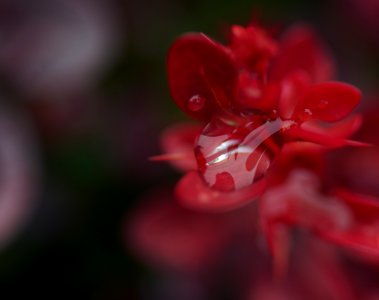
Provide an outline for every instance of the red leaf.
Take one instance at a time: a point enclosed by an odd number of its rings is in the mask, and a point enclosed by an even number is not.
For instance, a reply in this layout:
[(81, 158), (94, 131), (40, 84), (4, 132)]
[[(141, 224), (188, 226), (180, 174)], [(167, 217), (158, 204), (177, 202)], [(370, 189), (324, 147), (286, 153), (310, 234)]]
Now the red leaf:
[(311, 119), (317, 119), (328, 122), (336, 122), (347, 116), (358, 104), (361, 98), (361, 93), (358, 89), (351, 85), (339, 82), (324, 82), (326, 83), (315, 84), (309, 88), (295, 110), (294, 117), (304, 121)]
[(223, 110), (230, 110), (232, 106), (232, 102), (237, 76), (237, 71), (233, 61), (227, 49), (209, 38), (203, 34), (191, 33), (193, 34), (187, 34), (177, 39), (171, 47), (168, 56), (168, 77), (171, 94), (176, 104), (186, 113), (190, 116), (196, 119), (208, 120), (212, 116), (219, 113)]
[(179, 201), (185, 206), (192, 209), (203, 211), (218, 212), (228, 211), (242, 206), (254, 200), (264, 192), (266, 188), (266, 182), (264, 178), (245, 188), (230, 192), (225, 192), (210, 188), (202, 179), (198, 172), (192, 171), (184, 176), (179, 182), (176, 187), (176, 194)]
[(313, 30), (306, 26), (296, 26), (290, 30), (285, 34), (281, 44), (279, 55), (273, 65), (271, 71), (272, 78), (281, 80), (289, 73), (300, 70), (304, 71), (309, 75), (313, 82), (320, 82), (330, 80), (335, 73), (334, 66), (334, 62), (328, 50)]

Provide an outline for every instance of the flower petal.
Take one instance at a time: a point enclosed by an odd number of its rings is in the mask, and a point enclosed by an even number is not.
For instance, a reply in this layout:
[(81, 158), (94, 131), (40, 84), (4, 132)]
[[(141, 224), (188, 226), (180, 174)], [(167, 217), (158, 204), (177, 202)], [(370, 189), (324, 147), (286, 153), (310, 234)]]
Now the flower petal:
[(241, 68), (246, 68), (253, 72), (264, 73), (266, 70), (270, 59), (276, 55), (278, 51), (278, 45), (264, 30), (256, 26), (243, 27), (238, 25), (233, 25), (231, 29), (231, 40), (230, 47), (232, 50), (237, 62)]
[(177, 39), (171, 47), (168, 56), (168, 75), (170, 91), (175, 103), (188, 115), (196, 119), (206, 120), (223, 110), (227, 110), (231, 109), (233, 96), (237, 78), (237, 71), (233, 61), (227, 49), (209, 38), (203, 34), (194, 33), (187, 34)]
[(220, 212), (232, 210), (242, 206), (254, 200), (264, 192), (266, 188), (266, 180), (263, 178), (251, 185), (245, 188), (230, 192), (222, 192), (222, 191), (210, 188), (203, 180), (198, 172), (192, 171), (184, 176), (179, 182), (176, 187), (176, 195), (179, 201), (185, 206), (195, 210), (215, 212)]
[(183, 123), (172, 126), (165, 130), (161, 136), (161, 143), (162, 149), (165, 154), (157, 157), (153, 157), (152, 160), (166, 160), (177, 169), (184, 172), (189, 170), (193, 170), (197, 169), (196, 160), (194, 154), (194, 146), (195, 140), (201, 131), (201, 126), (189, 123)]
[(320, 176), (323, 172), (324, 168), (324, 153), (326, 149), (314, 143), (300, 141), (296, 142), (289, 142), (284, 145), (281, 151), (277, 156), (272, 166), (268, 171), (267, 178), (271, 185), (277, 185), (287, 180), (292, 172), (297, 169), (308, 170)]
[(355, 87), (346, 83), (336, 82), (326, 82), (322, 83), (316, 84), (308, 88), (295, 110), (294, 117), (304, 121), (312, 119), (317, 119), (328, 122), (336, 122), (347, 116), (358, 104), (361, 98), (361, 92)]
[(349, 208), (353, 217), (350, 226), (344, 230), (339, 229), (333, 230), (326, 230), (320, 233), (323, 237), (331, 241), (354, 251), (358, 253), (362, 258), (379, 260), (379, 199), (374, 198), (351, 193), (349, 191), (340, 189), (334, 191), (335, 197), (348, 208)]
[(311, 80), (306, 72), (302, 71), (297, 71), (289, 74), (281, 81), (281, 93), (279, 98), (278, 109), (279, 115), (284, 119), (291, 119), (292, 116), (299, 101), (308, 87), (310, 86)]
[(331, 148), (336, 148), (345, 146), (350, 145), (348, 146), (366, 147), (371, 145), (366, 143), (357, 141), (345, 139), (344, 137), (340, 137), (329, 134), (327, 132), (323, 132), (319, 130), (314, 131), (310, 128), (304, 129), (300, 127), (292, 127), (283, 133), (288, 137), (314, 143)]
[(286, 76), (289, 72), (302, 70), (308, 73), (313, 82), (320, 82), (332, 79), (335, 72), (334, 62), (328, 50), (316, 33), (309, 27), (302, 25), (304, 26), (297, 26), (288, 31), (284, 36), (279, 54), (272, 67), (271, 72), (272, 78), (280, 80)]
[(152, 194), (147, 197), (147, 201), (142, 201), (139, 207), (127, 218), (126, 231), (128, 244), (132, 247), (139, 256), (153, 264), (163, 267), (168, 267), (179, 270), (190, 271), (197, 270), (211, 261), (214, 254), (223, 245), (227, 233), (222, 227), (226, 220), (222, 215), (214, 215), (202, 214), (187, 210), (177, 204), (169, 193), (155, 190)]
[(310, 131), (317, 132), (324, 134), (328, 134), (337, 138), (344, 138), (344, 139), (348, 138), (358, 131), (361, 126), (362, 122), (362, 115), (354, 115), (349, 118), (343, 120), (337, 123), (331, 124), (322, 124), (317, 120), (311, 120), (302, 124), (302, 128)]

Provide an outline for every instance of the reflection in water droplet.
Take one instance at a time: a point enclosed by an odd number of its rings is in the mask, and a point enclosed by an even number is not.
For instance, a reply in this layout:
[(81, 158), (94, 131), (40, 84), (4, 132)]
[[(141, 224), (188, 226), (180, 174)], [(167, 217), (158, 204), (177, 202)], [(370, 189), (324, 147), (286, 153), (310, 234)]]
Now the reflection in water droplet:
[(205, 98), (199, 95), (194, 95), (188, 100), (187, 105), (188, 109), (191, 111), (195, 112), (199, 111), (204, 107), (206, 100)]
[[(277, 148), (281, 147), (280, 139), (277, 133), (283, 128), (287, 126), (289, 121), (284, 121), (279, 118), (273, 121), (266, 121), (258, 118), (253, 121), (248, 121), (244, 124), (239, 126), (232, 126), (219, 119), (212, 120), (204, 129), (201, 135), (199, 136), (195, 150), (199, 170), (202, 174), (205, 181), (212, 187), (223, 190), (228, 189), (228, 190), (239, 189), (248, 186), (262, 177), (270, 166), (273, 157)], [(221, 185), (223, 182), (227, 187)]]

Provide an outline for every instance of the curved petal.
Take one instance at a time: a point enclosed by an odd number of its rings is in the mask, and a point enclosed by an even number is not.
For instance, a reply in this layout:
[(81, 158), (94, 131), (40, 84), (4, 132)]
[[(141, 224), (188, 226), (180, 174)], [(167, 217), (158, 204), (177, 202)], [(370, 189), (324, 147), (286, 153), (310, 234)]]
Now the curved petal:
[(320, 122), (316, 120), (312, 120), (303, 123), (301, 127), (306, 130), (317, 132), (324, 134), (328, 134), (335, 137), (344, 139), (348, 138), (352, 135), (359, 130), (362, 124), (362, 115), (354, 115), (335, 124), (320, 124)]
[(304, 25), (303, 25), (292, 28), (284, 35), (278, 57), (274, 62), (271, 71), (272, 78), (279, 80), (283, 78), (289, 73), (294, 71), (303, 70), (309, 75), (313, 82), (320, 82), (330, 80), (333, 76), (335, 72), (334, 62), (328, 50), (316, 33), (309, 27)]
[(233, 61), (227, 49), (209, 38), (205, 34), (191, 33), (178, 38), (170, 48), (167, 61), (168, 67), (168, 77), (170, 90), (172, 97), (181, 110), (193, 118), (198, 119), (206, 120), (223, 110), (227, 110), (231, 109), (233, 96), (237, 78), (237, 71)]
[(254, 200), (262, 194), (266, 188), (266, 181), (264, 178), (245, 188), (230, 192), (223, 192), (219, 190), (213, 189), (208, 186), (201, 177), (198, 172), (192, 171), (184, 176), (179, 182), (176, 187), (176, 195), (179, 201), (185, 206), (192, 209), (201, 211), (220, 212), (232, 210), (242, 206)]
[(308, 88), (295, 110), (294, 117), (304, 121), (312, 119), (317, 119), (328, 122), (336, 122), (347, 116), (357, 106), (361, 99), (361, 92), (355, 87), (349, 84), (338, 82), (326, 82), (317, 84), (316, 84)]

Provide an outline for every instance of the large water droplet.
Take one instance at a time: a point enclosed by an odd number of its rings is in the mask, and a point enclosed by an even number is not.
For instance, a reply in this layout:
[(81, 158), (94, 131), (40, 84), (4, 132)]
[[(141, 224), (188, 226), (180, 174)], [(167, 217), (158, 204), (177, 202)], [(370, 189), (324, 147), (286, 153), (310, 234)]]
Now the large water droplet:
[(199, 95), (194, 95), (188, 100), (187, 105), (188, 109), (191, 111), (196, 112), (202, 110), (205, 105), (206, 100), (203, 96)]
[(197, 142), (195, 152), (199, 169), (204, 179), (210, 186), (224, 191), (238, 189), (248, 186), (262, 177), (266, 172), (269, 167), (276, 150), (280, 148), (282, 143), (278, 133), (287, 124), (279, 118), (273, 121), (266, 121), (261, 118), (257, 118), (252, 121), (246, 121), (244, 125), (233, 126), (220, 119), (213, 119), (204, 129)]

